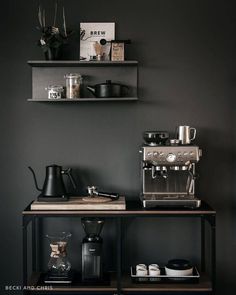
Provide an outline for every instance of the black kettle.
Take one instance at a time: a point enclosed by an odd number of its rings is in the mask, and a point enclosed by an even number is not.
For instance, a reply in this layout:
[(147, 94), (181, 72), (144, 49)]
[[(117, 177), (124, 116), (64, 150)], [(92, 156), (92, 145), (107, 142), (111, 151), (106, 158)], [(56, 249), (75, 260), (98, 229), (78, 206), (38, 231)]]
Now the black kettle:
[(74, 189), (76, 189), (76, 185), (72, 175), (71, 172), (71, 168), (67, 169), (62, 169), (62, 167), (54, 164), (55, 165), (46, 166), (46, 175), (43, 187), (42, 189), (39, 188), (34, 170), (30, 167), (28, 167), (30, 170), (32, 172), (35, 184), (37, 190), (41, 191), (41, 193), (38, 197), (38, 201), (50, 202), (53, 201), (67, 201), (68, 199), (68, 195), (66, 191), (62, 175), (67, 175), (69, 178), (71, 182)]

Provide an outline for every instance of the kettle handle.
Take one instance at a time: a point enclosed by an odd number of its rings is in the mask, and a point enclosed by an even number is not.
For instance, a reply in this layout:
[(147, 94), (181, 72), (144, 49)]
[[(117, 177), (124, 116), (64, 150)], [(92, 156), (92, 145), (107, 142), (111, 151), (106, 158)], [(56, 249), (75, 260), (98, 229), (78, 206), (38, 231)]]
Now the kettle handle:
[(77, 188), (74, 177), (73, 176), (71, 173), (71, 168), (66, 169), (62, 170), (62, 174), (64, 174), (68, 176), (73, 187), (75, 190)]
[(32, 172), (35, 184), (36, 188), (38, 191), (42, 191), (43, 190), (39, 188), (38, 185), (35, 173), (33, 169), (29, 166), (28, 167), (31, 172)]

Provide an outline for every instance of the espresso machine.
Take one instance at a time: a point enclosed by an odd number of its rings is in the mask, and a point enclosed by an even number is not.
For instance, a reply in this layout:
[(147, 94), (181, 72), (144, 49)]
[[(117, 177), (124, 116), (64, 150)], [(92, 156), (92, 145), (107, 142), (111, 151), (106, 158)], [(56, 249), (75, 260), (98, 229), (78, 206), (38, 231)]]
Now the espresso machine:
[(201, 204), (201, 200), (195, 196), (196, 162), (197, 164), (201, 156), (201, 151), (198, 146), (190, 144), (191, 142), (182, 144), (179, 139), (169, 139), (169, 133), (161, 131), (148, 131), (144, 133), (144, 138), (145, 142), (140, 150), (141, 156), (141, 200), (144, 208), (161, 207), (179, 207), (198, 208)]
[(104, 222), (104, 220), (99, 218), (82, 218), (81, 221), (86, 235), (83, 240), (82, 245), (82, 282), (101, 282), (103, 279), (103, 268), (102, 249), (102, 245), (103, 241), (100, 235)]

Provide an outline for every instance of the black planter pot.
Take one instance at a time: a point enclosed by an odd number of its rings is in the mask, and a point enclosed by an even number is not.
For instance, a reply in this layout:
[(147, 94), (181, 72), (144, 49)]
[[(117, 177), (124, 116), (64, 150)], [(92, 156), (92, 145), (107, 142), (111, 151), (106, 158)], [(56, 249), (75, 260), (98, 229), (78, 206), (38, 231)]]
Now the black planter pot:
[(58, 60), (60, 56), (60, 48), (48, 48), (48, 49), (45, 53), (44, 51), (45, 59), (46, 60)]

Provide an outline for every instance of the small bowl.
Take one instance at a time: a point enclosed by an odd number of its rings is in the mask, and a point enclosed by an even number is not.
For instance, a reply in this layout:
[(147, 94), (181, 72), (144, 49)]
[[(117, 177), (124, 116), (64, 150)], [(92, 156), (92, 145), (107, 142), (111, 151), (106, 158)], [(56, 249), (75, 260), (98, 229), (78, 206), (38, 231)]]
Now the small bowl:
[(169, 260), (167, 265), (165, 267), (166, 274), (169, 276), (177, 277), (182, 276), (189, 276), (193, 274), (193, 267), (189, 261), (184, 259), (171, 259), (173, 260)]
[(189, 268), (190, 269), (181, 270), (171, 269), (167, 267), (165, 267), (165, 271), (167, 276), (175, 277), (190, 276), (193, 274), (193, 267)]

